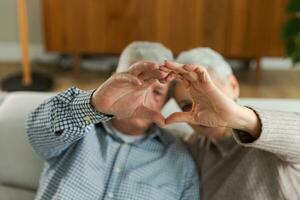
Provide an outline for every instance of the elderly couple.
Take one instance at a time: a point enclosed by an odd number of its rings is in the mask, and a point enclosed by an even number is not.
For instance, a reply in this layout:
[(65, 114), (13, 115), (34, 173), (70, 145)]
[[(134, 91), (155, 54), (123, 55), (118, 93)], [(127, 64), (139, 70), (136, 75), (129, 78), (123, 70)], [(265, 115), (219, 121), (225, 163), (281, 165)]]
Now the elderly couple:
[[(95, 90), (91, 91), (83, 91), (73, 87), (44, 102), (31, 113), (27, 122), (28, 138), (34, 149), (45, 162), (36, 199), (81, 200), (105, 199), (128, 200), (174, 200), (178, 199), (191, 200), (213, 200), (228, 199), (232, 200), (293, 199), (300, 199), (300, 114), (268, 111), (240, 106), (237, 102), (239, 94), (239, 85), (229, 66), (221, 55), (207, 48), (197, 48), (181, 53), (177, 59), (177, 63), (172, 61), (173, 57), (170, 50), (158, 43), (136, 42), (129, 45), (122, 53), (117, 72)], [(176, 122), (188, 122), (196, 131), (186, 140), (178, 138), (161, 127)], [(174, 97), (183, 112), (176, 112), (165, 118), (159, 112), (170, 96)]]

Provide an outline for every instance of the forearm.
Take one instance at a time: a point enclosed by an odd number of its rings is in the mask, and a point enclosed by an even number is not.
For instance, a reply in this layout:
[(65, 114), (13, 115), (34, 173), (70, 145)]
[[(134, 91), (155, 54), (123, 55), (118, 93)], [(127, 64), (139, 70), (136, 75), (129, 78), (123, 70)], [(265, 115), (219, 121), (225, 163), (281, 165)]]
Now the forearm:
[(244, 146), (256, 148), (264, 150), (273, 153), (283, 160), (292, 163), (299, 163), (300, 161), (300, 113), (292, 113), (276, 111), (268, 111), (260, 109), (254, 109), (261, 123), (261, 128), (260, 135), (256, 138), (250, 138), (247, 132), (245, 132), (238, 130), (234, 130), (234, 136), (238, 143)]
[(29, 140), (36, 152), (42, 157), (46, 159), (57, 156), (70, 145), (74, 142), (82, 138), (88, 131), (90, 125), (99, 122), (109, 120), (109, 118), (96, 111), (91, 107), (90, 102), (91, 92), (82, 91), (76, 88), (71, 88), (66, 91), (44, 102), (29, 115), (27, 122), (27, 131)]

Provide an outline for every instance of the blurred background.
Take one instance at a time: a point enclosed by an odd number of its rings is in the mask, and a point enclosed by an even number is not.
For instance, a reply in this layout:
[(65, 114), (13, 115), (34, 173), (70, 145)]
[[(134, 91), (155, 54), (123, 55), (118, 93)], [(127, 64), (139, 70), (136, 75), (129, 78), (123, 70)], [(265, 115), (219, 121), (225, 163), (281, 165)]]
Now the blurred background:
[[(184, 50), (196, 47), (209, 47), (221, 53), (231, 65), (240, 83), (241, 95), (240, 104), (275, 110), (300, 112), (300, 67), (299, 63), (300, 59), (300, 0), (0, 0), (0, 190), (0, 200), (29, 200), (34, 198), (43, 164), (31, 147), (27, 138), (25, 122), (29, 113), (43, 101), (72, 86), (87, 90), (96, 88), (115, 71), (121, 51), (132, 41), (141, 40), (160, 42), (171, 49), (175, 55)], [(174, 101), (169, 101), (162, 112), (166, 116), (179, 109)], [(185, 124), (171, 124), (173, 131), (191, 133), (191, 128)], [(30, 91), (48, 91), (45, 93), (36, 93)], [(12, 92), (25, 90), (31, 92)]]
[[(161, 42), (172, 50), (176, 55), (181, 51), (200, 46), (210, 47), (218, 51), (230, 62), (241, 84), (241, 97), (281, 98), (300, 98), (300, 67), (296, 64), (300, 59), (300, 20), (299, 16), (300, 0), (141, 0), (112, 0), (27, 0), (0, 0), (0, 69), (1, 93), (14, 90), (38, 90), (61, 91), (71, 86), (76, 86), (82, 89), (92, 89), (100, 85), (114, 71), (118, 61), (118, 57), (124, 47), (132, 41), (141, 40)], [(21, 81), (22, 87), (10, 88), (16, 82), (9, 82), (17, 76)], [(30, 87), (30, 84), (42, 85), (44, 78), (48, 80), (47, 87), (43, 88)], [(34, 79), (33, 72), (44, 76)]]

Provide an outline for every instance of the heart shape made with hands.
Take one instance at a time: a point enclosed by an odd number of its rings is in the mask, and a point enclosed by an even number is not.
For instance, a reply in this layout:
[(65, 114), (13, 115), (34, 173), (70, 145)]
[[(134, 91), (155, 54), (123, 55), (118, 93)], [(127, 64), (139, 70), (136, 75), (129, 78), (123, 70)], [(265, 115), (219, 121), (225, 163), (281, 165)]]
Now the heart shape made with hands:
[[(177, 122), (185, 122), (204, 126), (213, 127), (228, 126), (228, 122), (234, 111), (234, 103), (219, 90), (214, 84), (205, 68), (198, 65), (189, 64), (185, 65), (169, 61), (165, 61), (164, 65), (160, 65), (149, 62), (139, 62), (132, 65), (127, 72), (121, 73), (117, 73), (111, 77), (94, 92), (92, 98), (92, 105), (100, 112), (113, 115), (117, 118), (146, 118), (151, 120), (160, 126)], [(176, 77), (183, 81), (192, 98), (193, 104), (192, 109), (188, 112), (175, 112), (165, 119), (160, 112), (150, 109), (145, 102), (149, 94), (149, 89), (154, 82), (158, 81), (162, 83), (170, 82)]]
[(175, 62), (165, 61), (164, 65), (160, 66), (160, 70), (166, 73), (172, 73), (176, 78), (181, 80), (184, 84), (186, 88), (189, 92), (192, 99), (193, 105), (190, 111), (186, 112), (179, 112), (173, 113), (165, 119), (165, 124), (169, 124), (179, 122), (185, 122), (196, 125), (200, 125), (208, 127), (227, 127), (231, 126), (232, 117), (235, 113), (238, 108), (237, 104), (231, 99), (224, 94), (213, 82), (207, 70), (203, 67), (198, 65), (192, 64), (180, 64)]
[[(144, 61), (135, 63), (125, 72), (116, 73), (101, 85), (93, 94), (91, 102), (92, 106), (102, 113), (113, 115), (119, 119), (142, 118), (149, 119), (162, 127), (165, 123), (165, 119), (160, 112), (151, 109), (151, 103), (148, 98), (152, 91), (151, 87), (156, 82), (166, 83), (173, 79), (174, 74), (161, 71), (158, 64)], [(164, 100), (162, 99), (162, 104)]]

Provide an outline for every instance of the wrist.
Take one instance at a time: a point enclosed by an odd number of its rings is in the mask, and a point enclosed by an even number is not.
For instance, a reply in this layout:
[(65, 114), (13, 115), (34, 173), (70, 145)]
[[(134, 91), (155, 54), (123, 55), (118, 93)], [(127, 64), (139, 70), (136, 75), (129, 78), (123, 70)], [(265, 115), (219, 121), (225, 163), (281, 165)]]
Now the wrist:
[(250, 108), (238, 105), (237, 104), (236, 114), (234, 118), (232, 128), (235, 129), (243, 131), (248, 133), (255, 138), (258, 138), (260, 134), (261, 130), (261, 124), (259, 119), (256, 113), (251, 109)]
[(94, 90), (91, 95), (90, 100), (90, 104), (92, 108), (98, 111), (98, 112), (108, 116), (113, 116), (113, 114), (107, 111), (108, 110), (104, 108), (108, 106), (103, 105), (101, 104), (103, 103), (98, 103), (102, 101), (98, 99), (97, 94), (96, 95), (97, 90)]
[(105, 121), (110, 120), (111, 116), (98, 112), (91, 104), (91, 99), (92, 91), (80, 91), (80, 93), (72, 100), (70, 105), (72, 116), (78, 124), (80, 127), (88, 125), (97, 123), (101, 121)]

